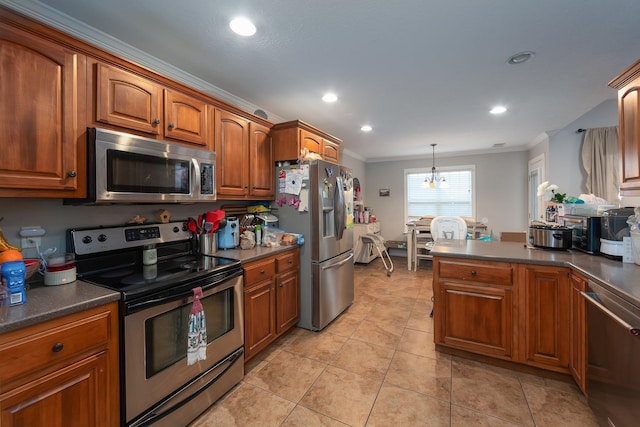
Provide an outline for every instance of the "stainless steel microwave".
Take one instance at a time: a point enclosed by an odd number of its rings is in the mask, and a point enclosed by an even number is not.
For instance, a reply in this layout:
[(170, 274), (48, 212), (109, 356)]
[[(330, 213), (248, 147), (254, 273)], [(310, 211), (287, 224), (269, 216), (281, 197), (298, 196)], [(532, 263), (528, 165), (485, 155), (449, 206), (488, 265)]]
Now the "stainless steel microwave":
[(82, 199), (65, 199), (64, 204), (160, 203), (182, 203), (211, 202), (216, 200), (215, 185), (215, 153), (210, 151), (98, 128), (87, 128), (87, 197)]

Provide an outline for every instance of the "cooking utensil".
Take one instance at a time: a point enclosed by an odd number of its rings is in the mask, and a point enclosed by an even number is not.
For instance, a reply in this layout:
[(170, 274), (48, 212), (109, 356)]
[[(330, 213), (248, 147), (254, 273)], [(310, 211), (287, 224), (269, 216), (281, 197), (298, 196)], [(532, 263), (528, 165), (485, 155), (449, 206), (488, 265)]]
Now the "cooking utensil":
[(206, 234), (208, 234), (212, 232), (213, 227), (213, 223), (211, 222), (206, 222), (204, 223), (203, 232)]
[(202, 230), (201, 229), (198, 225), (198, 222), (193, 218), (188, 216), (187, 221), (187, 227), (191, 233), (196, 234), (201, 234)]

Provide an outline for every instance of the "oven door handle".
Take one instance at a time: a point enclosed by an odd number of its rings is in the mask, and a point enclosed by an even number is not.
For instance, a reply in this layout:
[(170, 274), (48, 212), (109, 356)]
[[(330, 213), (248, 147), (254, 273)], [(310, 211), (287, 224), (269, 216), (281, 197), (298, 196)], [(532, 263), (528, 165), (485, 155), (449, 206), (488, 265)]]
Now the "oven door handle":
[(634, 327), (618, 316), (593, 297), (592, 295), (595, 295), (595, 293), (590, 293), (583, 291), (579, 292), (585, 299), (603, 312), (609, 317), (615, 321), (621, 326), (625, 328), (630, 334), (637, 337), (640, 336), (640, 327)]
[[(160, 305), (164, 303), (191, 297), (193, 296), (193, 288), (179, 293), (175, 293), (150, 299), (144, 299), (138, 302), (126, 303), (127, 313), (129, 314), (148, 307)], [(239, 271), (224, 277), (223, 279), (213, 277), (214, 282), (203, 286), (202, 285), (203, 297), (208, 296), (207, 291), (214, 289), (217, 291), (221, 291), (234, 286), (233, 282), (228, 282), (232, 279), (239, 276), (242, 276), (242, 270)], [(220, 286), (227, 283), (227, 286)]]
[[(161, 401), (153, 407), (144, 415), (130, 424), (129, 427), (145, 427), (150, 425), (188, 403), (206, 390), (223, 376), (240, 358), (245, 353), (242, 347), (237, 350), (204, 372), (199, 376), (186, 384), (182, 387)], [(180, 393), (196, 384), (203, 377), (224, 365), (223, 369), (187, 397), (177, 402), (171, 406), (167, 407)]]

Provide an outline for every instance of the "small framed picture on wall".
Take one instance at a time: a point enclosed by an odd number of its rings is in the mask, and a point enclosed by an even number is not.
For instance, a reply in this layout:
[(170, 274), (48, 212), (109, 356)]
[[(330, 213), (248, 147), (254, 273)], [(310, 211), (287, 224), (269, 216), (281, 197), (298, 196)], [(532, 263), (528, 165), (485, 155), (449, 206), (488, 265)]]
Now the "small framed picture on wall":
[(390, 189), (386, 188), (384, 189), (379, 189), (379, 196), (382, 197), (386, 197), (390, 196)]

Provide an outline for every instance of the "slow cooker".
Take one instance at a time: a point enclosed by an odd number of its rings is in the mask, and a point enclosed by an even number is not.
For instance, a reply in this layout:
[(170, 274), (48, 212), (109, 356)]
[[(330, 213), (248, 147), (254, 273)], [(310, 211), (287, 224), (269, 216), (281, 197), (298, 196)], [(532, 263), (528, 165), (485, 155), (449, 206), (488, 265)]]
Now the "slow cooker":
[(572, 247), (572, 229), (570, 228), (557, 225), (541, 224), (533, 224), (529, 226), (529, 240), (532, 246), (549, 249), (568, 249)]

